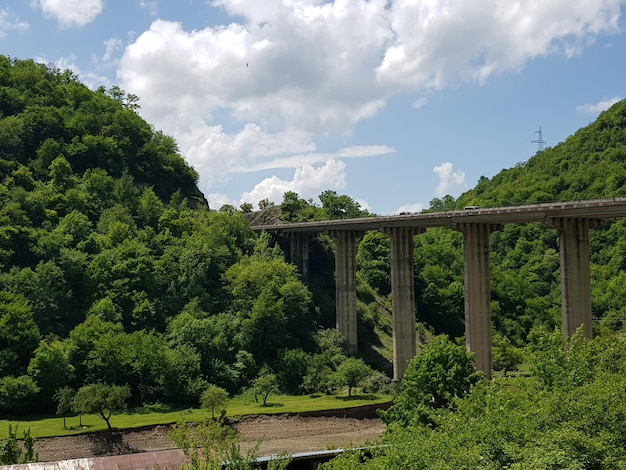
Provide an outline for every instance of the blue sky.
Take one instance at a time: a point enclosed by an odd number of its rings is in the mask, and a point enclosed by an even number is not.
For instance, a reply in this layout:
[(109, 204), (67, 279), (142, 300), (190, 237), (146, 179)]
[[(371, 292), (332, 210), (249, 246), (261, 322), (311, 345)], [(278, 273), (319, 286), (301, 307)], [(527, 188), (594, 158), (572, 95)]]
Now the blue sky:
[(374, 213), (385, 214), (424, 209), (432, 199), (449, 194), (455, 197), (474, 186), (481, 176), (489, 177), (531, 157), (538, 150), (533, 141), (540, 126), (548, 146), (554, 146), (593, 120), (612, 103), (626, 97), (626, 0), (334, 0), (27, 0), (0, 1), (0, 53), (22, 59), (29, 58), (74, 70), (90, 88), (117, 86), (140, 97), (140, 114), (152, 125), (177, 139), (181, 153), (200, 174), (200, 186), (213, 208), (269, 199), (279, 204), (286, 190), (319, 204), (318, 195), (327, 188), (350, 196)]

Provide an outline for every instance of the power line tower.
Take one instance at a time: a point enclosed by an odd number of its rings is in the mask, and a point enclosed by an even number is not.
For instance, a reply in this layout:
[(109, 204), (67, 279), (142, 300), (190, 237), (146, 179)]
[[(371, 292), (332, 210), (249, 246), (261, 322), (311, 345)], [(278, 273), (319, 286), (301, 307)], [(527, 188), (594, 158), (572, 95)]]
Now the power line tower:
[(536, 140), (532, 140), (531, 143), (537, 143), (538, 147), (537, 152), (539, 153), (543, 152), (545, 144), (548, 143), (543, 140), (542, 130), (541, 125), (539, 129), (539, 130), (534, 132), (539, 136)]

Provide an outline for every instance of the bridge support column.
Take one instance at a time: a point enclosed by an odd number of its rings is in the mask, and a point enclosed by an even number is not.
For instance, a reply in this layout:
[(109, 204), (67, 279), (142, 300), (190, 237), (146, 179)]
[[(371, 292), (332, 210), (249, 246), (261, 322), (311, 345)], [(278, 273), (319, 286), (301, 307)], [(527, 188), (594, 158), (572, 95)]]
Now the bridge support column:
[(311, 235), (306, 233), (290, 233), (290, 261), (296, 265), (304, 283), (308, 283), (309, 267), (309, 243)]
[(477, 369), (483, 371), (487, 378), (491, 378), (492, 366), (492, 338), (491, 331), (489, 251), (489, 235), (502, 227), (498, 225), (485, 223), (464, 223), (456, 225), (456, 229), (462, 232), (464, 237), (464, 277), (465, 299), (465, 322), (466, 344), (467, 349), (475, 354), (474, 364)]
[(335, 261), (336, 303), (336, 326), (345, 338), (345, 347), (347, 355), (355, 355), (358, 351), (357, 322), (356, 270), (356, 240), (363, 233), (359, 232), (345, 230), (347, 231), (333, 231), (329, 234), (335, 239), (336, 248)]
[(400, 381), (406, 371), (408, 363), (416, 354), (416, 321), (414, 275), (414, 246), (413, 237), (424, 231), (424, 229), (398, 227), (385, 229), (385, 233), (391, 237), (391, 272), (392, 306), (393, 350), (393, 381)]
[(592, 311), (589, 236), (589, 229), (599, 225), (600, 221), (593, 219), (559, 218), (551, 218), (545, 223), (558, 229), (560, 237), (561, 302), (562, 306), (562, 326), (563, 334), (567, 337), (573, 336), (578, 328), (582, 326), (585, 338), (592, 338)]

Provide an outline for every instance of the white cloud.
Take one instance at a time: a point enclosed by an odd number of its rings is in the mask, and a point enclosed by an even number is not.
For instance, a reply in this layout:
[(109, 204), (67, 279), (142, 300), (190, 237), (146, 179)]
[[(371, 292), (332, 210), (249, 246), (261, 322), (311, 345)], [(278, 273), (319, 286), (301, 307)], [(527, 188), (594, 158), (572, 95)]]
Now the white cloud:
[(10, 31), (14, 31), (23, 32), (29, 28), (29, 24), (14, 17), (11, 14), (8, 10), (4, 9), (0, 9), (0, 38), (4, 38), (8, 33)]
[(102, 58), (102, 62), (109, 63), (115, 61), (115, 57), (117, 53), (123, 50), (123, 43), (121, 39), (117, 38), (111, 38), (104, 41), (105, 52)]
[(609, 108), (614, 104), (621, 100), (623, 98), (617, 96), (612, 98), (603, 100), (597, 103), (593, 104), (589, 103), (575, 107), (578, 112), (597, 114)]
[(394, 212), (395, 214), (408, 213), (418, 213), (422, 211), (426, 207), (422, 204), (420, 203), (416, 203), (414, 204), (406, 204), (400, 207)]
[(227, 195), (219, 193), (211, 193), (206, 196), (207, 200), (211, 209), (216, 210), (220, 209), (223, 205), (232, 205), (233, 207), (237, 207), (237, 202), (233, 200)]
[(346, 184), (345, 175), (345, 163), (334, 160), (329, 160), (323, 166), (316, 168), (310, 166), (306, 166), (296, 169), (292, 181), (286, 181), (274, 176), (270, 178), (265, 179), (256, 185), (252, 191), (244, 193), (241, 197), (241, 202), (250, 202), (254, 204), (266, 198), (276, 203), (282, 202), (285, 191), (295, 191), (301, 198), (308, 199), (318, 196), (321, 192), (328, 189), (335, 190), (345, 188)]
[(230, 169), (230, 173), (247, 173), (270, 169), (287, 168), (296, 168), (304, 166), (308, 166), (327, 161), (331, 159), (362, 158), (366, 157), (379, 156), (394, 152), (395, 151), (392, 147), (378, 145), (372, 146), (354, 146), (342, 149), (334, 154), (324, 153), (310, 153), (279, 158), (248, 165), (237, 166)]
[(156, 1), (151, 1), (141, 0), (138, 2), (140, 7), (145, 9), (148, 10), (150, 15), (153, 16), (158, 16), (159, 11), (158, 8), (158, 2)]
[(44, 15), (55, 18), (62, 27), (82, 27), (92, 22), (103, 10), (103, 0), (34, 0), (33, 4), (41, 8)]
[[(534, 58), (556, 53), (569, 58), (594, 40), (597, 35), (619, 31), (621, 0), (484, 0), (476, 3), (451, 0), (301, 0), (297, 2), (282, 0), (249, 1), (239, 0), (216, 0), (210, 5), (222, 8), (239, 22), (189, 31), (180, 23), (157, 20), (125, 49), (118, 71), (120, 87), (141, 97), (141, 113), (149, 122), (177, 138), (182, 152), (201, 174), (201, 187), (207, 193), (215, 182), (227, 180), (231, 173), (273, 168), (309, 168), (328, 159), (345, 158), (332, 151), (326, 155), (316, 152), (316, 142), (323, 137), (349, 135), (357, 122), (377, 115), (392, 95), (407, 94), (415, 107), (424, 106), (434, 90), (464, 82), (481, 83), (498, 73), (517, 71)], [(443, 166), (436, 170), (442, 179), (438, 191), (445, 193), (452, 187), (464, 184), (463, 174)], [(276, 195), (281, 187), (293, 189), (294, 182), (277, 179), (266, 179), (248, 194)]]
[(477, 2), (462, 2), (450, 0), (412, 1), (392, 1), (389, 16), (395, 39), (385, 47), (383, 59), (376, 72), (383, 83), (410, 91), (422, 89), (438, 89), (462, 81), (483, 81), (496, 73), (519, 70), (527, 62), (536, 57), (556, 53), (570, 56), (576, 53), (597, 34), (618, 31), (621, 1), (615, 0), (549, 0), (542, 2), (527, 0), (512, 2), (505, 0), (492, 0)]
[(452, 163), (446, 162), (438, 166), (434, 167), (433, 171), (438, 175), (440, 181), (436, 189), (436, 194), (439, 196), (443, 196), (447, 194), (450, 194), (451, 190), (464, 188), (466, 186), (465, 181), (465, 173), (461, 171), (455, 171)]

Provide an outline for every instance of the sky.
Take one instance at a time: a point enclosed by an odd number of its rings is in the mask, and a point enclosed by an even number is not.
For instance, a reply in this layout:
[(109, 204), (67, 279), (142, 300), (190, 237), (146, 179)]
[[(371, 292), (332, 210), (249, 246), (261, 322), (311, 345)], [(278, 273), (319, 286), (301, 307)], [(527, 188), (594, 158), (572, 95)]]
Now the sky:
[(31, 59), (72, 71), (90, 88), (117, 86), (139, 97), (139, 114), (155, 128), (175, 138), (184, 157), (200, 174), (199, 186), (213, 209), (267, 199), (279, 205), (288, 190), (320, 206), (318, 195), (329, 189), (349, 196), (377, 215), (421, 211), (435, 198), (456, 197), (475, 186), (481, 175), (489, 178), (532, 157), (538, 151), (539, 129), (546, 147), (554, 146), (596, 119), (599, 113), (626, 96), (626, 0), (58, 0), (0, 0), (0, 53), (18, 59)]

